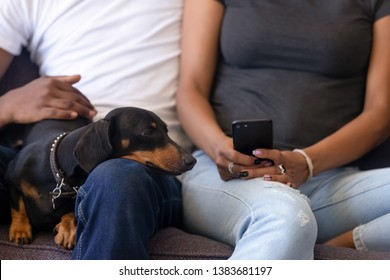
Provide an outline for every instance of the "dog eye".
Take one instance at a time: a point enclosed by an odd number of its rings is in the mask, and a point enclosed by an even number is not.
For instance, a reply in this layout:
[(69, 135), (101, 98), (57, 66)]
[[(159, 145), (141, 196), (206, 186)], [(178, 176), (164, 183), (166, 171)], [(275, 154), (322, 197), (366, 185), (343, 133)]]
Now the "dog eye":
[(154, 134), (154, 130), (152, 129), (147, 129), (143, 131), (142, 131), (141, 135), (144, 136), (149, 137), (147, 136), (152, 136)]

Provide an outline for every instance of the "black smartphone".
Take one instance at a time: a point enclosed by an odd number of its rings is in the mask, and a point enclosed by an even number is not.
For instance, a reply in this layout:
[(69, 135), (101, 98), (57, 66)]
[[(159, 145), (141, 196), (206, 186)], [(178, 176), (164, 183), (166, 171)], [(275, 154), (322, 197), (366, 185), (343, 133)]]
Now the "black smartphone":
[(232, 123), (233, 141), (234, 149), (244, 154), (251, 155), (253, 150), (260, 148), (273, 149), (273, 127), (272, 120), (266, 119), (253, 119), (251, 120), (237, 120)]

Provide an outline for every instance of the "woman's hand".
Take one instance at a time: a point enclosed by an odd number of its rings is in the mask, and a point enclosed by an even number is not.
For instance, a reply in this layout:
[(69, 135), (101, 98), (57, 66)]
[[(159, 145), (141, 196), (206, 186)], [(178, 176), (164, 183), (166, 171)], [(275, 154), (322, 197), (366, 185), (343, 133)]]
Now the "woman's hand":
[(225, 181), (236, 178), (245, 179), (249, 179), (258, 177), (262, 177), (266, 174), (270, 173), (275, 174), (280, 171), (277, 167), (273, 166), (271, 160), (262, 160), (254, 156), (250, 156), (246, 155), (234, 150), (233, 146), (233, 142), (231, 138), (227, 137), (223, 141), (218, 141), (218, 145), (213, 147), (214, 153), (213, 157), (218, 169), (221, 178)]
[(79, 75), (72, 76), (42, 77), (29, 83), (24, 86), (10, 91), (1, 97), (0, 102), (1, 115), (0, 118), (0, 126), (10, 123), (30, 123), (46, 119), (74, 119), (79, 116), (88, 118), (92, 118), (96, 115), (96, 111), (88, 99), (72, 85), (76, 83), (81, 79)]
[(232, 140), (231, 138), (226, 137), (225, 141), (221, 141), (219, 146), (215, 148), (215, 155), (214, 159), (216, 163), (221, 179), (227, 181), (234, 178), (247, 179), (262, 177), (267, 181), (277, 181), (288, 185), (293, 188), (297, 189), (301, 184), (305, 183), (309, 176), (309, 171), (305, 157), (299, 153), (290, 151), (285, 151), (262, 149), (258, 149), (254, 151), (254, 157), (242, 154), (234, 150)]
[(275, 163), (269, 171), (269, 173), (264, 174), (263, 170), (251, 170), (254, 174), (258, 173), (263, 174), (264, 180), (271, 181), (275, 181), (283, 183), (288, 185), (293, 188), (297, 189), (301, 185), (306, 182), (310, 175), (309, 167), (305, 158), (302, 154), (296, 152), (290, 151), (269, 150), (265, 149), (259, 149), (254, 151), (254, 155), (259, 158), (266, 158), (271, 160)]

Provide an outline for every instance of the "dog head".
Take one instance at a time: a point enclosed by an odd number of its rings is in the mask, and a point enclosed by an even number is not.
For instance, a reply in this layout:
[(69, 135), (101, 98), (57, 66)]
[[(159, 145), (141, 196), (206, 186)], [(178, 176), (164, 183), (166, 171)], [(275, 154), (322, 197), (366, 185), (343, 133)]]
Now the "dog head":
[(193, 168), (197, 160), (184, 149), (174, 142), (168, 135), (167, 125), (155, 114), (147, 110), (133, 107), (124, 107), (115, 109), (107, 114), (105, 118), (90, 125), (82, 134), (74, 150), (74, 154), (81, 168), (88, 173), (92, 171), (97, 165), (105, 160), (112, 158), (125, 158), (134, 160), (162, 172), (174, 175), (178, 175)]

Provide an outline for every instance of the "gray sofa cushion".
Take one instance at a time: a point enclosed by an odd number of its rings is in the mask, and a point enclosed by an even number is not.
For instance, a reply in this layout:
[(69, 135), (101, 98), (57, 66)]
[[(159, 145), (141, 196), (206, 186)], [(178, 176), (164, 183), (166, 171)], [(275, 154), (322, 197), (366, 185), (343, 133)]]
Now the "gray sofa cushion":
[[(229, 258), (233, 251), (233, 248), (225, 244), (211, 240), (207, 238), (190, 234), (176, 228), (166, 228), (156, 232), (150, 241), (150, 259), (159, 260), (221, 260)], [(40, 232), (35, 235), (33, 243), (26, 245), (18, 245), (7, 241), (8, 233), (8, 225), (0, 225), (0, 259), (5, 260), (69, 260), (71, 257), (71, 251), (58, 248), (54, 242), (52, 232)], [(314, 251), (314, 256), (316, 260), (390, 260), (390, 253), (386, 252), (365, 252), (352, 249), (332, 247), (321, 245), (316, 245)]]
[[(232, 254), (233, 248), (227, 245), (204, 237), (189, 234), (176, 228), (167, 228), (159, 231), (153, 236), (150, 242), (150, 255), (151, 259), (162, 260), (196, 260), (219, 259), (226, 259)], [(8, 225), (0, 225), (0, 259), (5, 260), (70, 260), (72, 251), (59, 248), (54, 242), (54, 235), (50, 232), (40, 232), (35, 234), (33, 243), (24, 245), (18, 245), (8, 241)]]

